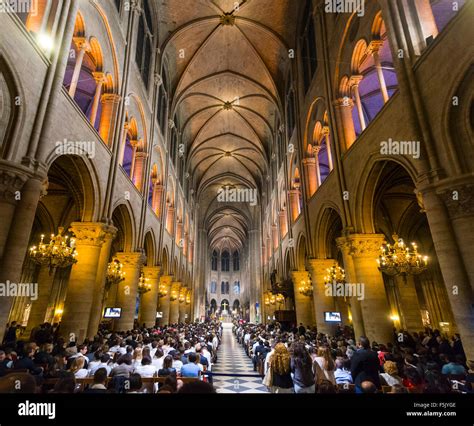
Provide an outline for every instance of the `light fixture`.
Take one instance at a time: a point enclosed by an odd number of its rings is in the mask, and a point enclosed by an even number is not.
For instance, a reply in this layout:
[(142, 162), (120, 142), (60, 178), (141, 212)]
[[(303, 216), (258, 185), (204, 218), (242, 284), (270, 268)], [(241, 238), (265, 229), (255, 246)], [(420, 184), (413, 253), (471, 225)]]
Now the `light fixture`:
[(393, 245), (386, 243), (380, 247), (380, 254), (377, 260), (379, 270), (384, 273), (391, 276), (401, 275), (405, 284), (407, 283), (407, 275), (416, 275), (421, 273), (427, 269), (428, 263), (428, 257), (420, 255), (417, 250), (417, 245), (413, 241), (411, 244), (411, 248), (405, 245), (404, 241), (395, 234), (392, 237), (395, 243)]
[(186, 295), (186, 299), (185, 302), (188, 306), (191, 302), (191, 294), (189, 290)]
[(45, 265), (49, 267), (50, 274), (57, 268), (65, 268), (77, 262), (77, 253), (75, 247), (75, 239), (71, 238), (68, 242), (68, 236), (63, 236), (64, 228), (59, 226), (57, 235), (53, 234), (52, 233), (50, 241), (47, 245), (44, 241), (45, 236), (41, 234), (41, 239), (38, 246), (32, 246), (30, 249), (30, 257), (36, 264)]
[(390, 317), (390, 319), (394, 322), (398, 322), (400, 319), (398, 315), (396, 314), (392, 314)]
[(145, 277), (145, 276), (142, 270), (139, 280), (138, 288), (138, 292), (141, 296), (142, 295), (150, 291), (151, 291), (151, 284), (147, 281), (149, 281), (149, 279)]
[(179, 296), (178, 292), (175, 289), (171, 291), (170, 297), (170, 301), (175, 301), (177, 300)]
[(300, 284), (298, 288), (299, 293), (303, 295), (308, 297), (312, 295), (313, 293), (313, 287), (311, 283), (306, 281), (307, 280), (301, 280)]
[(179, 303), (181, 303), (181, 304), (186, 302), (186, 298), (187, 288), (184, 287), (180, 289), (179, 296)]
[(159, 284), (158, 295), (160, 298), (164, 297), (168, 294), (168, 290), (166, 284), (165, 284), (162, 282)]
[(108, 285), (117, 284), (122, 281), (125, 280), (125, 276), (126, 274), (124, 270), (123, 272), (123, 264), (116, 258), (115, 258), (108, 264), (107, 269), (106, 281)]
[(49, 35), (45, 33), (39, 33), (37, 36), (38, 43), (43, 50), (47, 52), (50, 52), (54, 47), (54, 42), (53, 38)]
[(333, 266), (329, 268), (327, 268), (327, 275), (324, 277), (324, 281), (325, 285), (329, 284), (331, 285), (335, 283), (340, 283), (344, 284), (345, 282), (345, 273), (344, 269), (339, 266), (337, 262), (335, 262)]

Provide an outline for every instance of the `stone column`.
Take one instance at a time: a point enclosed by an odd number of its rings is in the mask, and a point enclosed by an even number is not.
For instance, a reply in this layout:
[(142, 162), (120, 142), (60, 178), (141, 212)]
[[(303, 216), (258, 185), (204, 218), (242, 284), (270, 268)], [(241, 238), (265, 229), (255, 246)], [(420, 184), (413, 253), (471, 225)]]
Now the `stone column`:
[(161, 266), (154, 266), (150, 267), (144, 267), (143, 270), (144, 275), (148, 282), (151, 286), (151, 290), (141, 296), (140, 311), (140, 318), (139, 322), (141, 326), (144, 322), (146, 327), (151, 327), (155, 325), (156, 319), (156, 315), (158, 303), (158, 294), (160, 277), (159, 276), (161, 270)]
[(315, 163), (315, 168), (316, 186), (318, 189), (322, 182), (321, 179), (321, 174), (319, 160), (319, 153), (321, 149), (320, 145), (316, 146), (313, 146), (312, 152), (313, 152)]
[(102, 223), (75, 222), (71, 224), (71, 231), (75, 234), (77, 254), (77, 263), (73, 265), (67, 288), (67, 292), (60, 329), (62, 335), (68, 340), (76, 340), (81, 343), (87, 336), (88, 327), (96, 286), (97, 276), (101, 250), (107, 235), (108, 226)]
[(176, 227), (176, 239), (175, 237), (176, 244), (180, 247), (182, 247), (182, 241), (183, 227), (183, 223), (180, 221), (178, 221)]
[(308, 271), (293, 271), (292, 274), (294, 293), (295, 307), (298, 326), (301, 322), (306, 327), (315, 323), (314, 319), (314, 315), (313, 300), (312, 296), (305, 296), (301, 294), (298, 290), (301, 282), (304, 281), (307, 283), (310, 282), (310, 277)]
[(117, 116), (117, 110), (120, 100), (120, 96), (113, 94), (104, 94), (101, 99), (102, 108), (99, 125), (99, 133), (102, 139), (107, 146), (111, 147), (113, 139), (113, 131), (115, 127)]
[(325, 322), (324, 312), (330, 312), (335, 310), (335, 297), (332, 295), (327, 295), (325, 285), (324, 278), (327, 274), (327, 269), (333, 266), (335, 262), (333, 259), (308, 259), (313, 287), (313, 298), (316, 323), (318, 332), (333, 335), (337, 324)]
[(272, 229), (273, 247), (273, 251), (277, 249), (279, 244), (278, 229), (277, 225), (272, 225)]
[(304, 170), (307, 184), (306, 186), (308, 199), (312, 197), (312, 196), (316, 191), (318, 187), (317, 180), (316, 169), (317, 165), (316, 164), (317, 160), (313, 157), (314, 158), (307, 158), (303, 159), (303, 166)]
[(352, 114), (352, 110), (354, 106), (354, 102), (350, 97), (339, 98), (339, 99), (335, 101), (335, 107), (339, 114), (340, 122), (343, 125), (339, 127), (343, 131), (341, 139), (345, 142), (345, 146), (341, 147), (343, 152), (349, 149), (356, 139), (356, 134)]
[[(3, 245), (3, 256), (0, 263), (0, 282), (5, 284), (8, 280), (13, 283), (19, 283), (21, 276), (23, 262), (27, 253), (29, 240), (38, 202), (44, 190), (42, 179), (36, 177), (28, 179), (21, 188), (21, 198), (16, 200), (15, 191), (19, 189), (22, 179), (18, 173), (0, 172), (0, 176), (4, 179), (0, 183), (0, 213), (7, 213), (7, 216), (1, 216), (0, 227), (0, 241)], [(6, 325), (14, 298), (12, 297), (3, 297), (0, 306), (0, 341), (2, 340)], [(5, 224), (9, 227), (5, 230)], [(15, 186), (9, 186), (10, 183)]]
[(399, 305), (400, 313), (400, 319), (404, 328), (411, 332), (418, 332), (423, 329), (423, 325), (421, 315), (421, 311), (418, 300), (413, 276), (408, 275), (406, 284), (401, 277), (394, 277), (394, 279), (399, 298), (400, 306)]
[(136, 187), (140, 192), (144, 192), (147, 196), (147, 192), (144, 188), (144, 173), (146, 166), (147, 153), (139, 151), (137, 151), (135, 157), (133, 179), (133, 181)]
[(97, 269), (96, 282), (93, 302), (91, 308), (89, 324), (87, 334), (88, 338), (93, 338), (97, 333), (102, 317), (102, 313), (106, 279), (108, 263), (113, 239), (115, 238), (118, 229), (112, 226), (109, 226), (104, 228), (104, 242), (101, 248), (99, 261)]
[(165, 275), (160, 277), (160, 284), (166, 291), (166, 295), (160, 297), (158, 303), (159, 309), (162, 313), (162, 318), (160, 318), (158, 322), (160, 326), (167, 325), (169, 324), (170, 312), (170, 301), (171, 285), (173, 277), (169, 275)]
[(299, 206), (300, 201), (299, 199), (300, 193), (299, 189), (292, 189), (288, 191), (289, 195), (290, 203), (290, 208), (291, 218), (293, 222), (295, 222), (299, 216), (300, 212), (300, 204)]
[(125, 122), (124, 124), (123, 133), (120, 141), (119, 160), (119, 166), (123, 166), (126, 143), (127, 136), (129, 129), (129, 123)]
[(160, 218), (161, 218), (162, 214), (162, 197), (164, 189), (163, 184), (162, 186), (159, 182), (155, 183), (153, 187), (152, 200), (152, 208), (156, 215)]
[(359, 85), (363, 78), (363, 77), (358, 75), (356, 76), (352, 76), (349, 83), (355, 98), (357, 110), (358, 112), (359, 121), (361, 126), (361, 131), (364, 131), (366, 127), (366, 123), (359, 91)]
[(379, 55), (380, 48), (384, 45), (382, 40), (372, 40), (368, 47), (369, 54), (373, 55), (374, 65), (376, 69), (384, 103), (388, 102), (389, 98), (388, 92), (382, 66)]
[(279, 218), (280, 232), (280, 236), (282, 239), (287, 235), (288, 231), (288, 227), (287, 214), (286, 210), (283, 210), (279, 212)]
[(101, 99), (102, 89), (103, 84), (105, 81), (105, 77), (104, 73), (100, 72), (93, 72), (93, 76), (96, 83), (96, 89), (91, 110), (90, 121), (93, 127), (95, 127), (95, 123), (97, 118), (99, 103)]
[(116, 256), (119, 261), (123, 264), (123, 270), (125, 273), (125, 280), (118, 284), (117, 301), (116, 300), (117, 307), (122, 307), (121, 318), (114, 320), (114, 330), (119, 331), (131, 330), (133, 328), (135, 316), (138, 291), (138, 283), (141, 269), (146, 260), (144, 255), (140, 252), (128, 252), (124, 253), (117, 253)]
[(38, 283), (38, 299), (30, 302), (32, 303), (26, 331), (26, 335), (28, 335), (34, 327), (44, 323), (49, 302), (55, 277), (56, 270), (52, 270), (51, 273), (48, 266), (42, 265), (37, 279)]
[(330, 134), (330, 130), (329, 126), (324, 126), (322, 129), (322, 133), (325, 138), (329, 167), (330, 171), (332, 171), (334, 167), (333, 164), (331, 135)]
[(179, 303), (179, 314), (178, 321), (179, 323), (183, 323), (185, 322), (186, 308), (186, 306), (187, 308), (185, 299), (186, 297), (187, 291), (185, 288), (181, 288), (181, 294), (184, 295), (184, 301)]
[(82, 67), (84, 57), (86, 52), (90, 51), (90, 46), (86, 39), (82, 37), (76, 37), (72, 40), (75, 44), (78, 51), (77, 53), (75, 67), (73, 73), (71, 82), (69, 90), (69, 95), (74, 99), (78, 84)]
[[(358, 282), (354, 265), (353, 259), (351, 255), (351, 244), (347, 241), (346, 237), (341, 237), (336, 239), (337, 245), (342, 254), (343, 262), (343, 267), (345, 272), (346, 282), (350, 284)], [(362, 314), (362, 310), (360, 302), (357, 297), (352, 297), (348, 298), (351, 311), (352, 323), (356, 340), (361, 336), (366, 335), (364, 324), (364, 320)]]
[[(179, 294), (181, 286), (181, 282), (177, 281), (173, 281), (171, 286), (170, 305), (170, 317), (169, 322), (170, 324), (174, 324), (179, 322)], [(176, 297), (175, 301), (173, 299)]]
[(174, 235), (174, 228), (175, 208), (171, 205), (169, 205), (167, 211), (166, 224), (166, 228), (169, 234), (172, 236)]
[(360, 302), (366, 335), (372, 341), (374, 340), (380, 343), (386, 344), (393, 341), (393, 325), (390, 319), (390, 311), (382, 275), (378, 268), (376, 260), (379, 255), (381, 246), (385, 239), (383, 235), (379, 234), (353, 234), (345, 239), (349, 246), (350, 254), (353, 260), (357, 281), (349, 284), (363, 285), (363, 298)]

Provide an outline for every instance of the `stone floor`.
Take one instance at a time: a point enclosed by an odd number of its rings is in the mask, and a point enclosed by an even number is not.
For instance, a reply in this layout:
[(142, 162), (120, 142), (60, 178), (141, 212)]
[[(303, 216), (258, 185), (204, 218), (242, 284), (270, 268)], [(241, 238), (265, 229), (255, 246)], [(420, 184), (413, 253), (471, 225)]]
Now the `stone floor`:
[(213, 367), (213, 373), (242, 374), (248, 374), (257, 376), (255, 377), (238, 377), (220, 376), (214, 377), (214, 385), (219, 393), (268, 393), (267, 388), (262, 385), (262, 379), (257, 373), (253, 371), (253, 365), (249, 357), (246, 355), (242, 345), (238, 344), (235, 336), (232, 332), (232, 324), (223, 324), (223, 334), (221, 344), (218, 351), (218, 361)]

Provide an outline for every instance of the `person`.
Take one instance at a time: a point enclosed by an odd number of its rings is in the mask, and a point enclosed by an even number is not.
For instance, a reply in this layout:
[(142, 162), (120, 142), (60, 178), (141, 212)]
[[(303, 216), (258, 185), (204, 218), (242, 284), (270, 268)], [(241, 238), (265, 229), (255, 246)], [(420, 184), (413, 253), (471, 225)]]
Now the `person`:
[(33, 360), (37, 349), (36, 343), (29, 343), (25, 348), (23, 357), (15, 361), (13, 365), (13, 369), (16, 370), (26, 369), (30, 374), (37, 375), (42, 375), (44, 368), (36, 365)]
[(360, 387), (362, 392), (360, 393), (375, 393), (377, 392), (377, 388), (375, 384), (371, 381), (370, 380), (366, 380), (361, 382)]
[(96, 371), (100, 368), (104, 368), (107, 372), (107, 375), (109, 375), (111, 371), (111, 367), (109, 366), (110, 356), (108, 353), (105, 353), (101, 355), (99, 364), (95, 364), (90, 368), (89, 369), (90, 375), (94, 375)]
[(193, 377), (197, 378), (200, 377), (202, 369), (201, 368), (198, 364), (198, 357), (196, 353), (192, 352), (188, 353), (188, 358), (189, 362), (181, 367), (181, 376), (184, 377)]
[(89, 388), (84, 391), (84, 393), (92, 394), (93, 393), (107, 393), (106, 383), (108, 374), (107, 370), (104, 368), (99, 368), (95, 371), (94, 376), (93, 384), (89, 387)]
[(336, 357), (335, 364), (336, 370), (335, 368), (334, 375), (336, 384), (352, 384), (353, 380), (349, 368), (351, 362), (340, 357)]
[(110, 373), (111, 377), (120, 376), (128, 378), (130, 374), (133, 369), (132, 364), (132, 360), (130, 356), (128, 355), (121, 355), (117, 361), (118, 365), (114, 367)]
[(137, 365), (134, 369), (134, 373), (138, 373), (143, 378), (149, 378), (154, 377), (157, 372), (156, 367), (151, 364), (151, 360), (149, 356), (144, 356), (141, 360), (141, 365)]
[(459, 375), (461, 376), (466, 375), (466, 370), (464, 366), (462, 365), (463, 361), (463, 356), (459, 354), (458, 355), (449, 357), (449, 361), (447, 364), (443, 365), (441, 372), (444, 375)]
[(84, 359), (84, 367), (87, 368), (89, 360), (86, 356), (88, 349), (87, 345), (82, 344), (77, 346), (77, 353), (74, 354), (69, 357), (68, 362), (69, 369), (71, 365), (76, 358), (80, 357)]
[(384, 363), (383, 367), (385, 372), (380, 374), (381, 384), (389, 386), (402, 385), (402, 378), (399, 377), (397, 364), (394, 362), (389, 360)]
[(299, 327), (298, 328), (298, 333), (300, 336), (304, 336), (306, 333), (306, 329), (303, 324), (304, 323), (300, 323)]
[(329, 380), (332, 384), (336, 384), (334, 373), (335, 367), (334, 361), (331, 355), (329, 348), (327, 347), (319, 346), (317, 354), (314, 364), (315, 377), (316, 383), (320, 383), (323, 380)]
[(365, 336), (361, 336), (358, 343), (359, 348), (353, 355), (351, 361), (351, 374), (354, 380), (354, 384), (356, 385), (356, 393), (362, 393), (361, 383), (365, 381), (371, 381), (378, 388), (380, 387), (379, 370), (379, 360), (376, 352), (372, 351), (370, 348), (370, 344), (369, 339)]
[(176, 351), (173, 357), (173, 361), (172, 366), (176, 371), (176, 372), (179, 376), (181, 373), (181, 369), (183, 365), (183, 363), (181, 359), (181, 355), (180, 352)]
[(164, 359), (162, 368), (158, 371), (158, 377), (165, 377), (171, 375), (177, 376), (176, 375), (177, 373), (175, 368), (173, 368), (173, 358), (171, 355), (167, 355)]
[(9, 327), (8, 327), (4, 337), (4, 343), (7, 344), (15, 344), (17, 340), (17, 332), (18, 326), (16, 321), (12, 321)]
[(85, 362), (84, 357), (76, 357), (73, 361), (73, 362), (69, 371), (74, 374), (75, 378), (78, 379), (86, 378), (88, 376), (89, 372), (85, 367)]
[(192, 381), (190, 382), (184, 383), (180, 389), (178, 391), (179, 394), (192, 394), (207, 393), (211, 394), (216, 392), (215, 388), (209, 383), (201, 381)]
[(291, 358), (287, 348), (284, 343), (277, 343), (275, 346), (274, 351), (269, 360), (269, 368), (271, 369), (272, 377), (271, 393), (294, 393), (294, 386), (291, 374)]
[(309, 353), (306, 349), (305, 344), (301, 342), (297, 342), (293, 344), (293, 355), (291, 358), (291, 369), (295, 393), (315, 393), (315, 384), (312, 364), (312, 359)]
[(142, 378), (141, 378), (140, 374), (136, 373), (131, 373), (128, 380), (128, 386), (126, 382), (125, 386), (125, 390), (127, 394), (133, 394), (142, 393), (141, 390), (143, 386)]

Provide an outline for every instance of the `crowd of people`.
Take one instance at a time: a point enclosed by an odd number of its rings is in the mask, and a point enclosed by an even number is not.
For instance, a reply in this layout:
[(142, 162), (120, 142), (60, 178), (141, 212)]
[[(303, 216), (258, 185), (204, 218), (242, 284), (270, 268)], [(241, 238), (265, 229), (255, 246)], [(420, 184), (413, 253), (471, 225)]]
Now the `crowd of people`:
[(453, 392), (472, 393), (474, 378), (474, 361), (466, 359), (461, 340), (458, 334), (449, 339), (438, 330), (427, 329), (418, 333), (410, 333), (406, 331), (394, 332), (394, 343), (390, 342), (386, 344), (371, 342), (364, 335), (355, 340), (351, 327), (338, 327), (334, 335), (318, 333), (315, 328), (300, 326), (287, 329), (277, 322), (265, 325), (247, 324), (235, 321), (233, 329), (237, 339), (253, 362), (254, 370), (259, 372), (264, 377), (263, 382), (272, 393), (344, 393), (348, 392), (363, 393), (449, 393)]
[[(0, 347), (0, 393), (22, 392), (27, 393), (47, 392), (52, 393), (74, 393), (78, 392), (93, 393), (177, 393), (213, 393), (212, 377), (209, 373), (217, 359), (218, 348), (222, 334), (222, 325), (217, 320), (187, 324), (175, 324), (167, 326), (150, 328), (140, 327), (136, 324), (133, 330), (122, 332), (112, 332), (104, 324), (93, 339), (82, 342), (73, 341), (69, 342), (61, 337), (58, 326), (47, 323), (35, 328), (27, 338), (19, 334), (19, 326), (14, 322), (7, 327), (3, 343)], [(85, 387), (82, 379), (90, 379)]]

